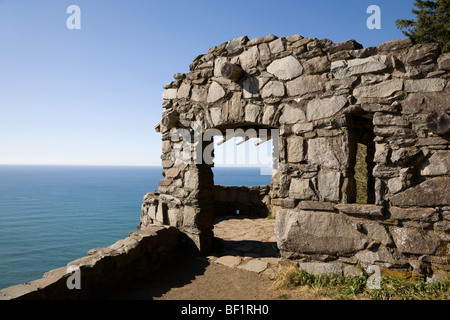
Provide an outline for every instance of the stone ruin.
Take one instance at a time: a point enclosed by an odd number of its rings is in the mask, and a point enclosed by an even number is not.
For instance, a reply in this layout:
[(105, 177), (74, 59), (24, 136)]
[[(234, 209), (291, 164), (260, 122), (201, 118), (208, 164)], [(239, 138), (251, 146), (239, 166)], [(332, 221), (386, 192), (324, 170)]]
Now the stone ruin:
[[(174, 81), (164, 86), (162, 119), (154, 128), (162, 134), (162, 162), (164, 179), (160, 180), (158, 190), (145, 195), (141, 215), (141, 227), (157, 224), (175, 226), (199, 253), (211, 251), (215, 216), (232, 213), (237, 210), (256, 216), (275, 215), (275, 233), (282, 258), (293, 260), (332, 263), (344, 267), (378, 265), (382, 270), (411, 271), (416, 274), (432, 276), (449, 270), (450, 240), (450, 99), (450, 54), (441, 54), (438, 43), (415, 44), (408, 38), (386, 42), (377, 47), (364, 48), (354, 40), (336, 43), (326, 39), (307, 38), (297, 35), (280, 38), (271, 35), (250, 40), (245, 36), (228, 41), (196, 57), (186, 74), (176, 73)], [(201, 142), (195, 141), (196, 134), (212, 129), (225, 137), (227, 129), (278, 129), (274, 151), (278, 157), (270, 186), (250, 187), (227, 187), (214, 185), (212, 164), (193, 155), (213, 146), (212, 136), (203, 136)], [(358, 147), (366, 151), (362, 162), (366, 169), (363, 201), (357, 201), (357, 181), (355, 170)], [(183, 147), (188, 160), (175, 156)], [(176, 135), (181, 130), (189, 134)]]

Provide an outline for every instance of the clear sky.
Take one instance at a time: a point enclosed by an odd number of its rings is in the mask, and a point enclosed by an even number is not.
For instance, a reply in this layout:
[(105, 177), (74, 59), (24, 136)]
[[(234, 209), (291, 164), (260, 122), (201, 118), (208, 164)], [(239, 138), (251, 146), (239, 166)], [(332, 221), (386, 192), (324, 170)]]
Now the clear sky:
[[(226, 1), (206, 0), (161, 1), (139, 0), (0, 0), (0, 164), (66, 164), (97, 165), (160, 165), (161, 135), (154, 131), (154, 125), (160, 120), (163, 85), (173, 80), (173, 73), (188, 72), (189, 65), (198, 54), (205, 53), (211, 47), (243, 35), (253, 38), (273, 34), (279, 37), (299, 34), (305, 37), (327, 38), (337, 42), (354, 39), (365, 47), (380, 45), (382, 42), (405, 37), (395, 26), (395, 19), (412, 18), (413, 0), (326, 0), (304, 1), (230, 0)], [(381, 10), (381, 30), (369, 30), (365, 23), (370, 16), (365, 12), (370, 5), (378, 5)], [(81, 30), (69, 30), (65, 24), (70, 15), (66, 11), (71, 4), (81, 8)]]

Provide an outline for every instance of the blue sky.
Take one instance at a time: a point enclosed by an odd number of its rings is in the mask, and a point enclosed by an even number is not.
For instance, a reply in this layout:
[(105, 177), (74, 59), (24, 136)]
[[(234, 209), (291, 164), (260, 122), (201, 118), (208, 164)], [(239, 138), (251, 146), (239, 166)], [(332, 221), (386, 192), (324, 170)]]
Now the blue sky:
[[(154, 125), (160, 120), (163, 85), (173, 80), (173, 73), (188, 72), (189, 65), (196, 56), (205, 52), (211, 47), (243, 35), (252, 38), (274, 34), (280, 37), (297, 34), (307, 37), (327, 38), (337, 42), (354, 39), (366, 47), (379, 45), (383, 42), (404, 37), (395, 26), (395, 19), (412, 17), (413, 0), (377, 0), (257, 1), (174, 0), (169, 1), (134, 0), (0, 0), (0, 164), (143, 165), (160, 165), (160, 134), (154, 131)], [(65, 12), (72, 3), (81, 8), (81, 30), (69, 30), (65, 24), (70, 15)], [(381, 30), (369, 30), (365, 24), (370, 15), (365, 12), (370, 5), (378, 5), (381, 9)]]

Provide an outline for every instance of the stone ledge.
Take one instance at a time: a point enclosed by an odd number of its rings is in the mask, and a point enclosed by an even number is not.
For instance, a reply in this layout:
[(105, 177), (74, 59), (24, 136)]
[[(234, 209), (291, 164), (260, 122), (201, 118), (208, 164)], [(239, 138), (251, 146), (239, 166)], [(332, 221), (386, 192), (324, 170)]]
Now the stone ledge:
[(368, 218), (384, 218), (384, 212), (383, 214), (384, 208), (380, 206), (369, 204), (338, 204), (333, 207), (335, 208), (342, 212), (346, 214), (360, 216)]
[[(130, 236), (119, 241), (107, 248), (90, 249), (86, 256), (68, 263), (67, 266), (46, 272), (42, 278), (26, 283), (16, 285), (0, 290), (0, 300), (38, 300), (85, 299), (100, 293), (118, 284), (138, 278), (158, 269), (169, 260), (172, 254), (178, 246), (179, 230), (173, 227), (157, 226), (152, 225), (147, 228), (130, 232)], [(81, 290), (71, 290), (67, 288), (67, 282), (72, 274), (76, 269), (80, 270)]]

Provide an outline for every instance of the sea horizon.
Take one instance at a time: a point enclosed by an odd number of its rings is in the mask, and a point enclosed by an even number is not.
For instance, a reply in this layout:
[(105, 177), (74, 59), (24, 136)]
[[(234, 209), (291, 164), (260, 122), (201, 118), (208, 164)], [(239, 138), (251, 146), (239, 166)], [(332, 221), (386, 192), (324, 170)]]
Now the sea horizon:
[[(44, 273), (56, 268), (65, 267), (69, 262), (85, 256), (90, 249), (109, 246), (128, 236), (129, 232), (139, 227), (142, 199), (147, 192), (158, 190), (158, 181), (162, 178), (162, 166), (113, 166), (91, 165), (54, 165), (0, 164), (0, 289), (13, 285), (28, 282), (42, 277)], [(215, 183), (229, 185), (260, 185), (270, 183), (270, 176), (259, 176), (259, 168), (218, 166), (213, 168)]]

